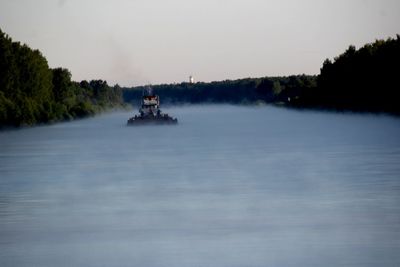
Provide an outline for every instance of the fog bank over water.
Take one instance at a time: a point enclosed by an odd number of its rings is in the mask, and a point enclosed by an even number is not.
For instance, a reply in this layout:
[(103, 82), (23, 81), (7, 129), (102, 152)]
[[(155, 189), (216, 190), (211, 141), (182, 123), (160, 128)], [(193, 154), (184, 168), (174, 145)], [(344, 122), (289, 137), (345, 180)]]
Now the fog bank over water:
[(400, 266), (400, 165), (400, 119), (387, 116), (304, 112), (270, 107), (192, 106), (164, 110), (178, 119), (178, 126), (125, 127), (126, 120), (133, 114), (125, 112), (108, 114), (90, 119), (14, 131), (0, 132), (0, 266), (275, 266)]

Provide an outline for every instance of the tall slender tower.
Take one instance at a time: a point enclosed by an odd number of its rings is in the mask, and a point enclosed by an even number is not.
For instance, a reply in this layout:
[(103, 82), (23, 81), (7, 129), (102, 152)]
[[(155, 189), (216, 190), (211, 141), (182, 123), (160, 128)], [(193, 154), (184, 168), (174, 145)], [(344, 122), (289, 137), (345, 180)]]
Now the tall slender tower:
[(194, 77), (193, 76), (189, 76), (189, 82), (190, 84), (194, 84), (195, 80), (194, 82)]

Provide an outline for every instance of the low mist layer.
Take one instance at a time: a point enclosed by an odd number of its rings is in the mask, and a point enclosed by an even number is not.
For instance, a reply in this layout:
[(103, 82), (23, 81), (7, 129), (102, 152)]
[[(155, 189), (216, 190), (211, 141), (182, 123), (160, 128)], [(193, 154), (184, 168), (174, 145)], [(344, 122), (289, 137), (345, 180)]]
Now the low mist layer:
[(400, 205), (399, 182), (400, 139), (400, 125), (398, 119), (384, 116), (341, 115), (330, 113), (302, 112), (266, 107), (197, 106), (164, 110), (180, 119), (177, 126), (126, 127), (125, 122), (131, 113), (114, 113), (89, 119), (20, 131), (0, 132), (0, 266), (152, 266), (156, 267), (187, 266), (394, 266), (400, 265)]

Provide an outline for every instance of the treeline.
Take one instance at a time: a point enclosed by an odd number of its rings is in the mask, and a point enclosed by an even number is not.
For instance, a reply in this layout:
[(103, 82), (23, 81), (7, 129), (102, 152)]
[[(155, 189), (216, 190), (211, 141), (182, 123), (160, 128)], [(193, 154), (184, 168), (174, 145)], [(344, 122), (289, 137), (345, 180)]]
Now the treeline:
[[(354, 46), (350, 46), (347, 50), (332, 61), (328, 59), (324, 62), (319, 76), (310, 76), (304, 75), (284, 77), (275, 77), (253, 78), (206, 83), (194, 83), (169, 84), (151, 86), (156, 94), (160, 95), (162, 103), (217, 103), (250, 104), (263, 102), (268, 103), (283, 104), (291, 107), (377, 112), (385, 112), (395, 114), (400, 114), (400, 87), (399, 83), (400, 71), (400, 37), (398, 34), (396, 39), (378, 40), (371, 44), (368, 44), (357, 50)], [(124, 97), (125, 101), (137, 104), (145, 87), (124, 88)]]
[(122, 94), (122, 89), (118, 86), (110, 87), (105, 81), (99, 80), (77, 82), (71, 81), (71, 73), (66, 69), (62, 68), (50, 69), (46, 59), (39, 50), (33, 50), (26, 45), (18, 42), (13, 42), (11, 38), (0, 30), (0, 128), (9, 126), (16, 127), (24, 125), (32, 125), (57, 121), (66, 120), (88, 116), (106, 108), (112, 107), (123, 103)]
[[(288, 103), (299, 97), (306, 90), (310, 90), (316, 87), (317, 76), (298, 75), (297, 76), (279, 77), (250, 78), (234, 80), (229, 80), (206, 83), (202, 82), (192, 83), (152, 85), (153, 92), (160, 96), (162, 103), (171, 104), (183, 104), (187, 103), (191, 104), (208, 103), (250, 104), (269, 103)], [(147, 86), (140, 86), (131, 88), (124, 88), (123, 94), (125, 101), (136, 104), (140, 101), (143, 90), (146, 90)]]
[(399, 102), (400, 94), (400, 85), (399, 81), (400, 73), (400, 37), (398, 34), (396, 39), (390, 38), (386, 40), (378, 40), (373, 43), (364, 46), (357, 50), (354, 46), (350, 46), (345, 52), (337, 57), (332, 61), (328, 59), (324, 62), (317, 83), (318, 87), (308, 93), (299, 100), (297, 104), (304, 107), (319, 107), (331, 109), (378, 112), (385, 112), (395, 114), (400, 114), (400, 106)]

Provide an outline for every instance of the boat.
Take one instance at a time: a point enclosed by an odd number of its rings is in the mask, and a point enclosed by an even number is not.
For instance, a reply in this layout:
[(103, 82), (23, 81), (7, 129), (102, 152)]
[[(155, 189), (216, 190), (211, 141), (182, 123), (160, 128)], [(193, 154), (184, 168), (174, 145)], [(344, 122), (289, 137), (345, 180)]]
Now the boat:
[(177, 118), (174, 118), (165, 113), (162, 113), (160, 107), (160, 99), (158, 95), (153, 94), (151, 89), (148, 88), (147, 90), (143, 92), (142, 100), (141, 102), (141, 106), (139, 110), (139, 114), (132, 117), (128, 119), (127, 124), (128, 126), (143, 125), (170, 125), (177, 124), (178, 122)]

